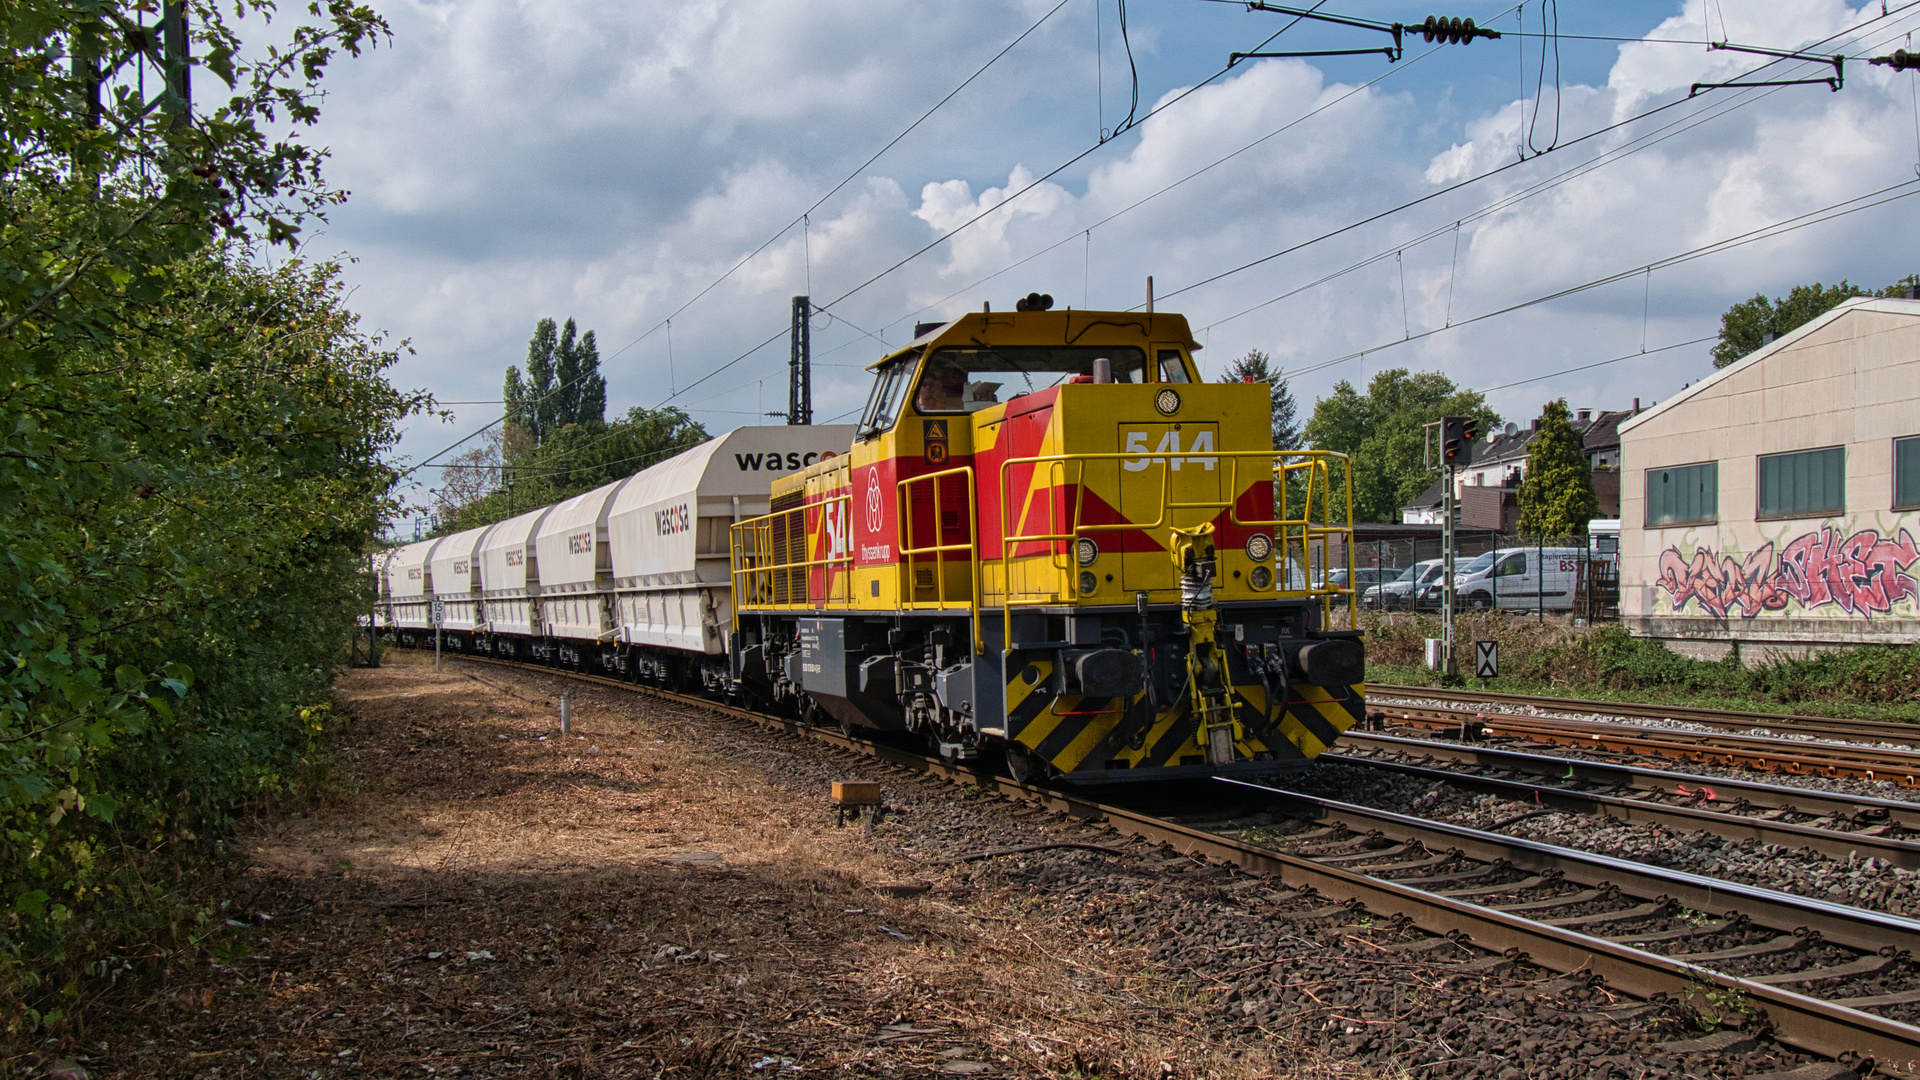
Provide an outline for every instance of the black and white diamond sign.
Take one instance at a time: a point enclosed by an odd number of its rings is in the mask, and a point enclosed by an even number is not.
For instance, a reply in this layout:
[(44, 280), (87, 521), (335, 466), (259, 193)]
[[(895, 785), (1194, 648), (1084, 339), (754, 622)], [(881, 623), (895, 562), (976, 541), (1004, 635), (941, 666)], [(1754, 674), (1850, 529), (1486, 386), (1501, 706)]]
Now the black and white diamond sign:
[(1474, 663), (1476, 677), (1485, 679), (1498, 677), (1498, 641), (1474, 641)]

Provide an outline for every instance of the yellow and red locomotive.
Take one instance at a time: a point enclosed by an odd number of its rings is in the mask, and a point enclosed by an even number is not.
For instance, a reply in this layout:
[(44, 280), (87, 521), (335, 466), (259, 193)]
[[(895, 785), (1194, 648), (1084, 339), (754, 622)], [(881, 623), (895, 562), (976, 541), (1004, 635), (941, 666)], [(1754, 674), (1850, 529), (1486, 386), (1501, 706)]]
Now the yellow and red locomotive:
[(736, 619), (731, 648), (735, 679), (743, 691), (846, 726), (920, 733), (950, 758), (1002, 751), (1015, 775), (1093, 782), (1269, 768), (1314, 757), (1364, 713), (1364, 651), (1358, 632), (1333, 628), (1336, 604), (1351, 614), (1352, 592), (1328, 583), (1327, 560), (1351, 550), (1350, 483), (1340, 454), (1272, 451), (1268, 386), (1198, 381), (1188, 323), (1180, 314), (1046, 310), (1051, 302), (1033, 295), (1011, 312), (980, 311), (934, 327), (871, 367), (876, 379), (850, 451), (774, 482), (769, 514), (733, 526), (730, 557)]

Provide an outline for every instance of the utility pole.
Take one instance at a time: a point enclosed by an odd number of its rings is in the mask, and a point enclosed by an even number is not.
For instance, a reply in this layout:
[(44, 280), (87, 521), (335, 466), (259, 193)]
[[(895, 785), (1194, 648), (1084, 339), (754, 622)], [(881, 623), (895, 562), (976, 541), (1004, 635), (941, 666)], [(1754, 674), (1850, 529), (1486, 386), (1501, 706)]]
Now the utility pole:
[(182, 0), (169, 0), (163, 7), (160, 26), (163, 62), (162, 69), (165, 82), (166, 110), (170, 116), (170, 127), (176, 130), (188, 127), (191, 112), (190, 71), (191, 61), (187, 28), (186, 3)]
[(789, 401), (786, 418), (788, 425), (810, 425), (812, 420), (810, 360), (810, 297), (802, 295), (792, 298), (792, 326), (790, 340), (790, 374)]

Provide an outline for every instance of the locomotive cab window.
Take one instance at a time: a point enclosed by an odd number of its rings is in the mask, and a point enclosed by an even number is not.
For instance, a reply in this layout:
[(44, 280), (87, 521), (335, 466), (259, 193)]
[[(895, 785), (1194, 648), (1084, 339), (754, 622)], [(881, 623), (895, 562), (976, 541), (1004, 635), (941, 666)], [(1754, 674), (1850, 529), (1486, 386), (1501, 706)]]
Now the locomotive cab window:
[(920, 414), (970, 413), (1038, 391), (1065, 384), (1097, 382), (1105, 375), (1114, 383), (1139, 383), (1147, 381), (1145, 352), (1137, 347), (1009, 347), (945, 348), (935, 352), (927, 364), (913, 403)]
[(1183, 361), (1181, 353), (1175, 349), (1162, 349), (1157, 352), (1160, 371), (1160, 381), (1167, 383), (1188, 383), (1189, 379), (1187, 369)]
[(869, 439), (891, 429), (898, 418), (902, 402), (916, 366), (914, 357), (907, 355), (879, 369), (858, 434), (859, 439)]

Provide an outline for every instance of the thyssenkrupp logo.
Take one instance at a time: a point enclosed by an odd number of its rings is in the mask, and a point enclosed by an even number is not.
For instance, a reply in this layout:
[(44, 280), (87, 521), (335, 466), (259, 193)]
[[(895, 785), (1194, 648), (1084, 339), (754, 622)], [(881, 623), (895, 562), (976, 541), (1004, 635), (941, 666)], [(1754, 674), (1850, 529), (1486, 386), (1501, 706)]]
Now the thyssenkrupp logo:
[(870, 468), (865, 508), (867, 529), (870, 534), (880, 532), (883, 524), (883, 512), (882, 491), (877, 465)]

